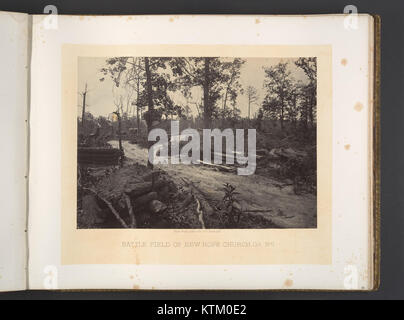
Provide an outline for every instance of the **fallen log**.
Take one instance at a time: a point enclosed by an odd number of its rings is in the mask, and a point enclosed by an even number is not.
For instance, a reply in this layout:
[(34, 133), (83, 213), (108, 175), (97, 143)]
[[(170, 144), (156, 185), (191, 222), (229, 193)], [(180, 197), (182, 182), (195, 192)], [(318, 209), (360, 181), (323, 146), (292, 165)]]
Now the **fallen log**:
[(201, 160), (198, 161), (198, 162), (203, 165), (210, 167), (215, 168), (221, 171), (228, 172), (235, 172), (236, 170), (236, 168), (234, 167), (228, 167), (223, 165), (210, 163), (205, 162)]
[(149, 205), (149, 209), (150, 209), (152, 213), (157, 214), (163, 212), (167, 209), (167, 205), (157, 200), (152, 200)]
[(298, 151), (291, 148), (274, 148), (269, 152), (268, 156), (271, 158), (276, 159), (282, 158), (289, 159), (299, 159), (307, 157), (307, 153), (303, 151)]
[(78, 163), (82, 165), (92, 165), (90, 164), (99, 165), (117, 165), (119, 160), (123, 155), (122, 151), (118, 149), (106, 148), (87, 148), (79, 147), (77, 157)]
[(157, 192), (150, 192), (146, 194), (141, 196), (134, 200), (134, 205), (137, 207), (141, 207), (149, 203), (154, 200), (157, 200), (158, 196)]
[(154, 190), (157, 190), (166, 184), (167, 182), (162, 180), (158, 180), (156, 181), (146, 182), (134, 183), (127, 186), (126, 187), (124, 192), (130, 196), (132, 198), (136, 198), (143, 195), (148, 193)]
[[(213, 160), (215, 156), (215, 155), (221, 157), (222, 161), (225, 162), (226, 160), (227, 155), (226, 152), (221, 152), (223, 153), (215, 152), (214, 150), (212, 151), (211, 152), (211, 156)], [(234, 151), (230, 151), (231, 156), (236, 162), (236, 158), (239, 154), (239, 156), (247, 157), (246, 156), (244, 153)], [(256, 150), (256, 159), (260, 159), (263, 158), (263, 155), (259, 155), (259, 152), (260, 150)], [(262, 150), (264, 149), (260, 149)]]
[(140, 182), (142, 183), (138, 183), (132, 184), (130, 185), (125, 188), (125, 193), (131, 197), (131, 198), (135, 198), (143, 195), (148, 193), (152, 191), (152, 182)]
[(120, 223), (124, 228), (129, 228), (129, 227), (126, 223), (120, 216), (118, 212), (116, 211), (111, 202), (104, 198), (98, 193), (94, 190), (90, 188), (82, 187), (82, 189), (90, 192), (97, 196), (98, 198), (106, 204), (112, 213), (115, 217)]

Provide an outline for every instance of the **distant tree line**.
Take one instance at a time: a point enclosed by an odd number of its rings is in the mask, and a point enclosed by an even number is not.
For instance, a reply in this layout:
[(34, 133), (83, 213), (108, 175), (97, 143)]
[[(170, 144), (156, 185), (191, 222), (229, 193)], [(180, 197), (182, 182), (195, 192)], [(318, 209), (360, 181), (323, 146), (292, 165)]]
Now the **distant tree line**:
[(282, 129), (284, 126), (284, 121), (289, 120), (292, 124), (296, 125), (298, 121), (303, 124), (305, 128), (311, 127), (315, 126), (317, 98), (317, 65), (316, 58), (308, 58), (299, 58), (294, 62), (297, 67), (302, 69), (308, 79), (308, 82), (297, 81), (292, 75), (287, 63), (280, 63), (272, 67), (265, 68), (265, 79), (264, 86), (266, 90), (266, 95), (263, 101), (262, 106), (259, 110), (258, 117), (279, 120)]
[[(112, 89), (114, 108), (114, 120), (125, 121), (129, 119), (136, 119), (137, 128), (140, 128), (140, 120), (144, 119), (149, 129), (153, 126), (154, 122), (162, 119), (177, 118), (189, 119), (192, 115), (190, 106), (194, 105), (198, 113), (198, 117), (203, 120), (205, 128), (209, 128), (213, 119), (240, 119), (240, 110), (237, 105), (237, 100), (240, 95), (247, 97), (248, 119), (254, 117), (279, 121), (283, 130), (285, 120), (296, 126), (299, 122), (304, 128), (311, 128), (315, 126), (317, 98), (317, 63), (316, 58), (299, 58), (292, 62), (282, 62), (272, 67), (264, 67), (265, 77), (263, 85), (264, 98), (261, 103), (257, 88), (249, 85), (243, 89), (240, 80), (240, 71), (245, 62), (245, 59), (235, 58), (201, 57), (115, 57), (106, 59), (105, 65), (100, 71), (100, 81), (104, 81), (107, 77), (111, 79), (113, 84)], [(295, 67), (301, 69), (307, 77), (306, 81), (296, 80), (290, 68), (290, 63), (294, 63)], [(173, 94), (181, 93), (186, 102), (181, 105), (173, 98)], [(203, 96), (198, 100), (193, 97), (193, 88), (198, 88)], [(251, 115), (251, 109), (254, 104), (260, 106), (257, 114)], [(110, 119), (100, 119), (104, 122)]]

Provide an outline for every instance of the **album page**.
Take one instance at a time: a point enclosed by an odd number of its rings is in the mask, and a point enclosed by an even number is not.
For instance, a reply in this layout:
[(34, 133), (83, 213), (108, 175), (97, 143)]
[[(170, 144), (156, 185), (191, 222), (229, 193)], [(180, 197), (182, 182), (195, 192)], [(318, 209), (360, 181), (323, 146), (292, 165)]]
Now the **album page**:
[(58, 16), (57, 28), (46, 27), (42, 16), (33, 16), (31, 84), (31, 109), (29, 261), (30, 289), (290, 289), (369, 290), (373, 286), (371, 185), (373, 50), (373, 17), (366, 15), (357, 16), (353, 27), (347, 23), (344, 15), (312, 16)]
[(27, 174), (28, 154), (27, 149), (28, 89), (28, 75), (29, 65), (28, 61), (29, 39), (29, 17), (25, 14), (0, 12), (0, 41), (1, 45), (0, 56), (0, 68), (2, 75), (0, 82), (0, 107), (2, 115), (0, 122), (0, 133), (3, 139), (1, 165), (3, 172), (0, 182), (1, 195), (0, 208), (0, 291), (13, 291), (26, 289), (27, 245), (26, 221), (27, 215), (26, 201), (27, 197)]

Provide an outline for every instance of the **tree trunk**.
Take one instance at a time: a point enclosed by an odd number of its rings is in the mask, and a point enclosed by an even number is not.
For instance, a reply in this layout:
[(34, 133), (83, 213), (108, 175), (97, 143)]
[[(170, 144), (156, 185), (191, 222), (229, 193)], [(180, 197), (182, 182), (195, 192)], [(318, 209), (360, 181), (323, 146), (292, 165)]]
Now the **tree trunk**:
[(147, 120), (148, 127), (151, 127), (152, 121), (153, 106), (153, 102), (151, 76), (150, 66), (149, 62), (149, 58), (146, 57), (145, 60), (146, 81), (147, 97), (148, 103), (148, 107), (149, 115), (150, 115)]
[(315, 127), (314, 126), (313, 121), (314, 116), (313, 118), (313, 98), (312, 96), (310, 97), (309, 112), (310, 120), (311, 128)]
[(81, 122), (82, 129), (82, 133), (84, 136), (85, 132), (84, 124), (85, 122), (85, 113), (86, 101), (87, 87), (87, 83), (85, 86), (85, 91), (83, 93), (83, 98), (82, 115), (82, 124)]
[(119, 111), (115, 111), (117, 112), (113, 112), (117, 115), (118, 123), (118, 132), (119, 148), (122, 152), (123, 150), (121, 134), (121, 119)]
[(303, 112), (303, 120), (304, 128), (307, 132), (308, 126), (308, 101), (307, 97), (304, 97)]
[(284, 102), (283, 95), (281, 95), (281, 113), (280, 118), (281, 126), (281, 130), (283, 130), (284, 113)]
[[(154, 114), (153, 109), (153, 102), (151, 76), (151, 74), (149, 62), (149, 58), (145, 56), (145, 62), (146, 82), (147, 95), (148, 105), (148, 116), (146, 120), (148, 129), (147, 127), (148, 134), (151, 129), (151, 128), (153, 121)], [(153, 164), (148, 160), (148, 166), (149, 168), (153, 168)], [(148, 147), (150, 148), (150, 141)]]
[(137, 128), (137, 136), (139, 136), (140, 128), (139, 110), (139, 105), (140, 101), (139, 97), (140, 93), (140, 80), (138, 76), (137, 83), (137, 95), (136, 110)]
[(140, 127), (139, 108), (137, 104), (136, 110), (137, 126), (137, 134), (139, 137)]
[(223, 108), (224, 112), (222, 113), (225, 115), (227, 100), (228, 93), (228, 89), (227, 87), (226, 92), (224, 97)]
[(204, 81), (203, 85), (204, 99), (204, 125), (205, 129), (210, 127), (211, 114), (209, 96), (209, 92), (210, 80), (209, 82), (210, 74), (210, 58), (204, 58), (204, 64), (205, 62), (204, 69)]

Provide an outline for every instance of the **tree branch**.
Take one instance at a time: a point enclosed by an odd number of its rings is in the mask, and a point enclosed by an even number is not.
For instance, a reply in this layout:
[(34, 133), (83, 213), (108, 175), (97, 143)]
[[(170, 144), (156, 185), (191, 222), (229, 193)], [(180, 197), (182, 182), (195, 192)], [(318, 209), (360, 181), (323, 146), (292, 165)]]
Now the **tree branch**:
[(134, 213), (133, 208), (131, 204), (130, 198), (126, 193), (125, 195), (125, 199), (128, 209), (129, 215), (131, 219), (130, 227), (132, 228), (136, 228), (136, 219)]
[(115, 217), (120, 223), (124, 228), (129, 228), (129, 227), (126, 223), (120, 216), (118, 212), (116, 211), (111, 202), (110, 202), (106, 199), (100, 196), (97, 192), (97, 191), (90, 188), (82, 187), (83, 189), (91, 192), (95, 195), (107, 205)]

